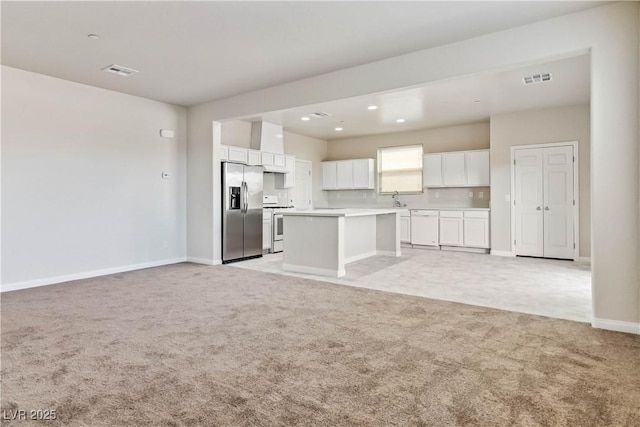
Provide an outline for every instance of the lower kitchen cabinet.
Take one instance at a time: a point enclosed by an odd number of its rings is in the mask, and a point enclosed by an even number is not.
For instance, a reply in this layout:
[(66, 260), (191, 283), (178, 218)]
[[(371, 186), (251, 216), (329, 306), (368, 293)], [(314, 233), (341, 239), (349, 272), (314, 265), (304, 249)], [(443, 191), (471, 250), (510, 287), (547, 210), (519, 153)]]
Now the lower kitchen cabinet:
[(263, 210), (263, 250), (268, 250), (271, 248), (272, 238), (272, 210)]
[(464, 211), (464, 216), (463, 220), (464, 224), (464, 246), (468, 247), (483, 248), (490, 248), (489, 239), (489, 212), (485, 211)]
[(440, 231), (440, 245), (451, 246), (464, 246), (464, 242), (463, 211), (440, 211), (439, 227)]
[(400, 243), (411, 243), (411, 216), (408, 214), (400, 214)]

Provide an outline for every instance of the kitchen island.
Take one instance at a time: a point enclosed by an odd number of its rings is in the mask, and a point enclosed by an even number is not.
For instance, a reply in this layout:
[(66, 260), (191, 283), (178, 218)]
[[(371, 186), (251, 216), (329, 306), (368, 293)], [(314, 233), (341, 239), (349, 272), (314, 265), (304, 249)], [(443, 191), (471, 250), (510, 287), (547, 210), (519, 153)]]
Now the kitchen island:
[(285, 233), (282, 268), (287, 271), (339, 277), (345, 276), (345, 264), (376, 255), (400, 256), (400, 210), (394, 209), (317, 209), (303, 211), (283, 212)]

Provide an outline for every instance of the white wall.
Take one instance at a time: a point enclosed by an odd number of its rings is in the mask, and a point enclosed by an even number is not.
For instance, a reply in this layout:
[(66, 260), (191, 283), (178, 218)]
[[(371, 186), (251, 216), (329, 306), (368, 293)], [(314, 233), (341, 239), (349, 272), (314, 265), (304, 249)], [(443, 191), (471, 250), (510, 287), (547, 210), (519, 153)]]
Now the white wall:
[(322, 190), (322, 167), (320, 162), (324, 160), (327, 156), (327, 141), (302, 135), (284, 130), (284, 149), (286, 154), (294, 155), (298, 160), (307, 160), (312, 162), (312, 200), (314, 206), (321, 206), (326, 204), (326, 194)]
[(491, 233), (492, 250), (507, 252), (511, 252), (511, 203), (505, 201), (505, 195), (511, 195), (511, 157), (510, 146), (572, 141), (579, 141), (579, 191), (580, 257), (589, 257), (591, 246), (590, 232), (591, 224), (590, 165), (590, 109), (588, 105), (573, 106), (521, 112), (491, 116), (491, 180), (493, 199), (492, 198)]
[[(521, 66), (591, 52), (592, 100), (591, 108), (592, 196), (592, 265), (595, 326), (613, 329), (640, 332), (639, 225), (640, 154), (639, 149), (639, 35), (640, 7), (637, 2), (618, 2), (595, 8), (442, 46), (317, 76), (189, 108), (190, 118), (189, 134), (197, 137), (188, 144), (212, 146), (211, 122), (250, 115), (411, 86), (453, 77)], [(193, 183), (197, 188), (188, 197), (208, 197), (207, 206), (213, 201), (206, 189), (208, 182)], [(213, 169), (210, 165), (194, 169), (192, 181), (205, 169)], [(616, 207), (618, 214), (614, 223), (610, 217), (612, 205)], [(199, 225), (189, 223), (190, 228)]]
[[(113, 271), (182, 260), (186, 252), (186, 112), (183, 108), (2, 66), (2, 238), (3, 290), (88, 276), (95, 272)], [(176, 139), (164, 139), (159, 136), (160, 128), (176, 130)], [(169, 172), (170, 179), (161, 179), (161, 172)]]

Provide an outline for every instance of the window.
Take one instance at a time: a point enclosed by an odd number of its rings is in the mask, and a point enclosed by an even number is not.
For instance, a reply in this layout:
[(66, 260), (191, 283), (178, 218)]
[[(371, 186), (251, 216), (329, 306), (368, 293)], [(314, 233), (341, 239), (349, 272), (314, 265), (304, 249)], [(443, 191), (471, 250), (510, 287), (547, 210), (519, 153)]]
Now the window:
[(399, 193), (421, 193), (423, 190), (422, 175), (423, 157), (423, 149), (422, 145), (413, 145), (411, 146), (403, 146), (379, 148), (377, 153), (378, 169), (378, 193), (392, 193), (396, 191)]

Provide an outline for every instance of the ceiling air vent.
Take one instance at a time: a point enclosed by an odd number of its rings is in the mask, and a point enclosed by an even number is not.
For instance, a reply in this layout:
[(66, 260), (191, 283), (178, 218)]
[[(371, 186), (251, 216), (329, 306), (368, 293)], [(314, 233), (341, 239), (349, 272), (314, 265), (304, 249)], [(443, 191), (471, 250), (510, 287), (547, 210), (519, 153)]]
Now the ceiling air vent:
[(137, 73), (140, 71), (129, 68), (114, 64), (111, 65), (106, 67), (101, 70), (103, 71), (116, 74), (122, 76), (129, 76), (133, 74)]
[(536, 74), (529, 76), (527, 76), (523, 77), (523, 82), (526, 86), (527, 85), (535, 83), (547, 82), (552, 80), (552, 76), (551, 73), (546, 73), (542, 74)]
[(332, 117), (332, 114), (324, 112), (316, 112), (308, 114), (309, 117), (312, 117), (318, 119), (327, 118)]

